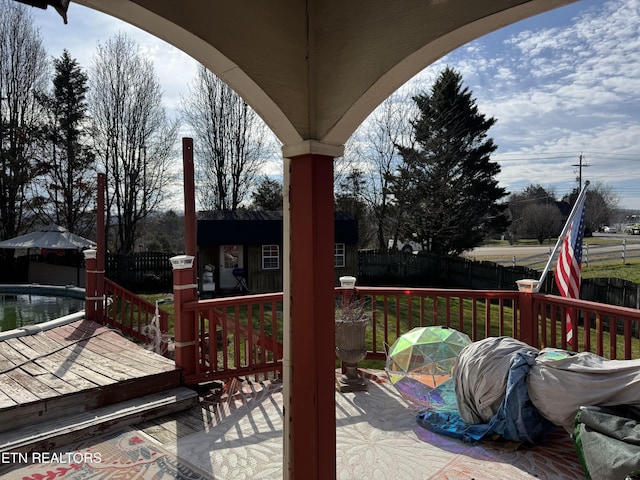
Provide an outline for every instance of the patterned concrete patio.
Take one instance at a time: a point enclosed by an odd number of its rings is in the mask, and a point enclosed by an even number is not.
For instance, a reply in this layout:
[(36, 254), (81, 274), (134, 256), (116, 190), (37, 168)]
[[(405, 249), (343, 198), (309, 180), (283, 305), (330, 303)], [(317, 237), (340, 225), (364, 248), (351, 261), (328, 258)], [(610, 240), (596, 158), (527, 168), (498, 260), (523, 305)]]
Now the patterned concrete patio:
[[(234, 383), (232, 391), (213, 402), (204, 396), (200, 407), (186, 414), (172, 416), (137, 426), (120, 434), (59, 449), (63, 452), (80, 452), (95, 456), (101, 448), (100, 462), (89, 462), (76, 466), (47, 464), (23, 466), (4, 473), (3, 478), (34, 479), (48, 471), (61, 473), (57, 478), (71, 479), (88, 478), (133, 478), (236, 479), (282, 479), (282, 389), (279, 383), (253, 383), (244, 381)], [(387, 381), (383, 372), (368, 372), (369, 388), (367, 392), (336, 393), (337, 445), (336, 479), (375, 479), (502, 480), (506, 478), (513, 480), (582, 480), (586, 478), (578, 462), (571, 440), (563, 430), (551, 435), (546, 444), (533, 447), (486, 443), (471, 445), (434, 434), (420, 427), (415, 420), (415, 413)]]

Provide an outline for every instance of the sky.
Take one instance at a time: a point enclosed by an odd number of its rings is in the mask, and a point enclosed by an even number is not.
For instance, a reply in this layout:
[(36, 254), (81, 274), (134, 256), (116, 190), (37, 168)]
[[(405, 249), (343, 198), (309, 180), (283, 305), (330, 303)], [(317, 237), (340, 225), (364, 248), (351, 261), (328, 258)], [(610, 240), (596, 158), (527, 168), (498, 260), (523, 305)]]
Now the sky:
[[(582, 181), (588, 180), (594, 185), (600, 183), (619, 196), (619, 207), (640, 212), (640, 0), (581, 0), (575, 3), (525, 20), (480, 38), (453, 51), (409, 81), (427, 92), (439, 72), (447, 65), (461, 72), (464, 85), (471, 90), (480, 112), (497, 120), (489, 135), (499, 147), (491, 157), (501, 165), (498, 182), (510, 192), (519, 192), (531, 184), (543, 186), (560, 197), (578, 186), (579, 166), (582, 162)], [(154, 61), (155, 69), (163, 89), (165, 106), (171, 112), (175, 112), (195, 74), (196, 64), (190, 57), (166, 43), (130, 25), (72, 2), (68, 12), (69, 23), (65, 26), (55, 10), (31, 9), (49, 55), (58, 58), (65, 47), (84, 69), (91, 67), (97, 43), (104, 43), (118, 31), (125, 31), (134, 38), (143, 53)]]

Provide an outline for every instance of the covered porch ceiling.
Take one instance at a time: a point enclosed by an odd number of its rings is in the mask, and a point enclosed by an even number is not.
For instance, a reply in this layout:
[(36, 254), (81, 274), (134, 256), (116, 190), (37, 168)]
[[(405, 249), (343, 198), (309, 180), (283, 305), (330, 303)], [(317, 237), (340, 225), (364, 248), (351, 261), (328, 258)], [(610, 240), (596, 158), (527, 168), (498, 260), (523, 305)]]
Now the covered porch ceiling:
[(385, 98), (420, 71), (444, 55), (464, 44), (485, 34), (538, 13), (571, 3), (576, 0), (404, 0), (400, 2), (385, 0), (278, 0), (274, 1), (254, 0), (235, 1), (163, 0), (75, 0), (76, 3), (101, 11), (135, 25), (182, 50), (207, 67), (238, 92), (262, 117), (285, 146), (293, 146), (308, 139), (328, 145), (341, 146), (359, 125)]

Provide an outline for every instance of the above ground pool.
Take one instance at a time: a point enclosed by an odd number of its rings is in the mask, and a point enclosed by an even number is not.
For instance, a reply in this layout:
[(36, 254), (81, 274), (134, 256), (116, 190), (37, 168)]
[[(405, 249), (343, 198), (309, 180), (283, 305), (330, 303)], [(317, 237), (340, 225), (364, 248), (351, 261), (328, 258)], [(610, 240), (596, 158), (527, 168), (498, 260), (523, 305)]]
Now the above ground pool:
[(0, 285), (0, 332), (5, 332), (27, 326), (51, 321), (80, 311), (84, 309), (84, 290), (76, 287), (68, 287), (29, 285)]

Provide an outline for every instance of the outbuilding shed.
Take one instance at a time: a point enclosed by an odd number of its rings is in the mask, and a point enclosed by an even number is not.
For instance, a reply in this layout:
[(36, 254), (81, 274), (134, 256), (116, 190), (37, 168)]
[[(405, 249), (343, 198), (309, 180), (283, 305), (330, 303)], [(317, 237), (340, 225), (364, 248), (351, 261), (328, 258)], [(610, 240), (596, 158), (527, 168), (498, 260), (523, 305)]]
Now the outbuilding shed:
[[(233, 212), (214, 211), (200, 213), (197, 225), (198, 267), (201, 293), (205, 296), (232, 292), (269, 293), (283, 290), (283, 216), (281, 211), (268, 211), (242, 210)], [(334, 252), (335, 284), (339, 285), (339, 276), (357, 275), (358, 263), (357, 247), (358, 239), (358, 223), (349, 213), (335, 212), (335, 235)]]

